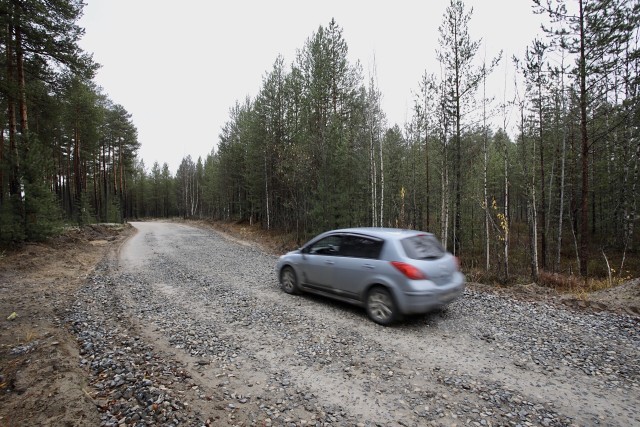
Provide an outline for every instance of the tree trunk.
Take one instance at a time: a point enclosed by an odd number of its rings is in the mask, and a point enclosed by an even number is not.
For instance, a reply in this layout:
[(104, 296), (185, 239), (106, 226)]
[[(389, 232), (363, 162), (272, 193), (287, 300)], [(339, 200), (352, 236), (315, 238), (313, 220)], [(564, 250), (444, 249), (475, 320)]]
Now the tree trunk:
[[(103, 205), (103, 220), (107, 222), (110, 220), (108, 207), (110, 198), (109, 195), (109, 179), (107, 175), (107, 155), (110, 154), (110, 146), (105, 147), (103, 144), (102, 152), (103, 150), (102, 163), (102, 179)], [(106, 148), (106, 153), (104, 152)]]
[(427, 90), (427, 86), (425, 81), (424, 98), (424, 117), (425, 121), (424, 125), (425, 135), (425, 139), (424, 143), (425, 147), (425, 164), (426, 184), (426, 220), (425, 229), (430, 232), (430, 219), (431, 215), (430, 204), (431, 204), (430, 197), (430, 178), (429, 155), (429, 109), (427, 103), (427, 96), (428, 98)]
[(27, 111), (26, 94), (24, 68), (24, 55), (22, 47), (22, 33), (19, 26), (15, 28), (16, 50), (16, 66), (19, 94), (19, 102), (20, 122), (22, 137), (22, 142), (25, 146), (25, 150), (28, 150), (28, 126)]
[[(454, 232), (454, 242), (453, 251), (454, 255), (459, 256), (461, 251), (461, 180), (461, 149), (461, 125), (460, 123), (461, 117), (459, 88), (457, 83), (456, 88), (456, 143), (455, 166), (456, 179), (455, 188), (455, 217), (453, 234)], [(458, 78), (458, 70), (456, 70), (456, 82)]]
[(529, 227), (529, 234), (531, 250), (530, 262), (531, 270), (531, 277), (534, 282), (538, 281), (538, 261), (537, 238), (537, 218), (536, 205), (535, 188), (532, 183), (530, 187), (530, 195), (527, 203), (528, 207), (527, 212), (527, 219)]
[(267, 164), (267, 155), (265, 147), (264, 162), (264, 171), (265, 189), (266, 211), (266, 229), (269, 230), (271, 229), (270, 205), (269, 187), (268, 183)]
[(504, 151), (504, 223), (503, 227), (504, 239), (504, 244), (503, 248), (504, 252), (504, 269), (505, 277), (504, 275), (505, 283), (509, 278), (509, 262), (510, 228), (509, 201), (509, 177), (508, 166), (509, 164), (508, 147), (509, 142), (505, 140)]
[[(526, 125), (524, 115), (524, 101), (520, 105), (522, 159), (524, 171), (524, 176), (527, 183), (526, 187), (527, 206), (526, 213), (530, 246), (530, 259), (531, 277), (534, 282), (538, 280), (538, 258), (537, 235), (537, 221), (536, 202), (535, 179), (535, 161), (536, 155), (535, 138), (532, 138), (533, 145), (531, 153), (528, 153), (525, 139)], [(529, 159), (529, 154), (531, 154), (531, 158), (530, 172), (528, 163)]]
[(75, 189), (74, 200), (75, 204), (74, 208), (78, 210), (77, 212), (80, 216), (82, 207), (81, 204), (82, 184), (81, 169), (80, 138), (79, 125), (77, 119), (74, 125), (73, 166), (74, 179)]
[[(565, 168), (566, 150), (567, 128), (566, 130), (566, 123), (563, 127), (562, 143), (561, 160), (560, 183), (559, 206), (558, 210), (559, 214), (558, 225), (557, 245), (556, 262), (557, 268), (560, 268), (561, 262), (562, 237), (563, 227), (564, 202), (565, 180)], [(563, 107), (562, 111), (564, 116), (564, 93), (562, 96)]]
[(547, 260), (546, 221), (546, 214), (545, 185), (545, 172), (543, 136), (543, 119), (542, 96), (542, 90), (540, 80), (542, 79), (538, 78), (539, 86), (538, 85), (539, 101), (538, 110), (539, 130), (538, 128), (539, 136), (540, 168), (540, 182), (541, 186), (540, 205), (540, 225), (541, 233), (540, 231), (541, 243), (540, 249), (541, 261), (541, 266), (543, 270), (547, 268)]
[(483, 156), (484, 160), (483, 169), (483, 198), (485, 226), (485, 270), (488, 272), (490, 268), (490, 209), (488, 205), (488, 145), (487, 125), (486, 104), (487, 101), (486, 96), (486, 62), (485, 64), (485, 68), (483, 72)]
[[(0, 126), (0, 165), (4, 165), (4, 145), (5, 147), (4, 130), (5, 132), (4, 126)], [(4, 171), (0, 171), (0, 207), (4, 200), (4, 193), (5, 195), (4, 186)], [(0, 122), (4, 124), (4, 121)]]
[(458, 31), (454, 32), (454, 53), (455, 67), (454, 71), (455, 75), (455, 123), (456, 127), (455, 140), (455, 176), (456, 180), (455, 187), (455, 212), (453, 232), (453, 254), (459, 256), (460, 251), (461, 211), (461, 122), (461, 107), (460, 102), (461, 98), (460, 89), (461, 82), (460, 78), (459, 57)]
[[(9, 158), (10, 166), (9, 189), (9, 194), (13, 196), (17, 196), (21, 198), (20, 187), (20, 180), (19, 167), (20, 163), (16, 135), (16, 119), (14, 99), (10, 90), (8, 91), (7, 100), (8, 129), (9, 137)], [(13, 27), (8, 24), (7, 29), (6, 53), (7, 59), (7, 78), (8, 82), (13, 82), (15, 78), (14, 62), (14, 58), (12, 46), (13, 40)]]
[(124, 168), (124, 158), (122, 142), (122, 138), (120, 138), (119, 143), (118, 168), (119, 167), (119, 179), (120, 191), (119, 189), (122, 217), (122, 221), (127, 215), (127, 211), (128, 207), (126, 201), (127, 203), (127, 197), (125, 185)]
[[(638, 195), (637, 197), (638, 182), (640, 179), (640, 142), (636, 142), (636, 152), (633, 170), (632, 186), (630, 191), (631, 199), (627, 203), (627, 208), (625, 218), (626, 223), (625, 238), (625, 250), (634, 250), (633, 240), (634, 230), (634, 225), (637, 215), (637, 203)], [(620, 269), (620, 274), (622, 274), (622, 266)]]
[(379, 220), (380, 226), (384, 226), (384, 183), (385, 185), (384, 178), (384, 173), (383, 150), (383, 140), (381, 137), (380, 142), (379, 151), (380, 173), (380, 209)]
[[(443, 156), (441, 170), (442, 170), (441, 175), (441, 240), (445, 249), (447, 249), (448, 241), (449, 201), (449, 196), (448, 192), (449, 184), (447, 160), (447, 149), (446, 142), (443, 142)], [(443, 139), (446, 139), (446, 132)]]
[[(378, 225), (376, 215), (377, 217), (377, 195), (376, 188), (377, 190), (376, 174), (375, 147), (374, 124), (374, 120), (375, 120), (373, 111), (372, 112), (370, 113), (369, 124), (370, 129), (369, 132), (369, 140), (370, 144), (369, 151), (370, 180), (371, 194), (370, 193), (371, 201), (371, 225), (375, 227)], [(370, 104), (370, 110), (374, 110)]]
[(589, 146), (587, 128), (587, 100), (586, 77), (585, 38), (585, 21), (583, 5), (584, 0), (579, 0), (580, 40), (579, 74), (580, 90), (580, 110), (581, 118), (580, 122), (581, 140), (581, 157), (582, 179), (580, 221), (580, 274), (586, 278), (588, 274), (589, 248), (589, 220), (588, 216), (589, 176), (589, 166), (588, 162)]

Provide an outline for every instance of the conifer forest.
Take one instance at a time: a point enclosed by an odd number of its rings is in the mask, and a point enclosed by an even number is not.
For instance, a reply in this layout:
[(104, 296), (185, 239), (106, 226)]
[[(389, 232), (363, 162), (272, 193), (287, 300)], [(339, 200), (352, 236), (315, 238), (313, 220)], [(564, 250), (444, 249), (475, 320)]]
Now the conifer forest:
[[(371, 226), (414, 228), (436, 233), (448, 250), (460, 257), (463, 269), (485, 279), (507, 282), (518, 276), (535, 282), (556, 274), (567, 276), (626, 278), (640, 275), (640, 0), (531, 0), (532, 10), (545, 23), (543, 35), (525, 47), (523, 57), (505, 57), (499, 52), (488, 58), (480, 53), (482, 35), (467, 31), (474, 14), (461, 0), (450, 0), (438, 29), (437, 70), (426, 70), (411, 95), (412, 111), (405, 123), (389, 123), (381, 106), (382, 96), (375, 77), (364, 72), (359, 62), (350, 59), (342, 27), (334, 20), (319, 24), (300, 45), (295, 58), (277, 57), (264, 73), (259, 92), (231, 105), (225, 126), (211, 131), (211, 152), (204, 158), (184, 157), (175, 172), (165, 164), (146, 165), (138, 155), (137, 128), (125, 106), (115, 104), (93, 80), (99, 65), (77, 45), (84, 31), (78, 24), (84, 5), (81, 0), (0, 0), (0, 241), (4, 247), (54, 236), (65, 226), (159, 218), (180, 218), (244, 222), (301, 244), (319, 232), (341, 227)], [(504, 100), (486, 96), (487, 77), (510, 67), (518, 77), (514, 96)], [(515, 132), (507, 131), (506, 115), (516, 112)]]

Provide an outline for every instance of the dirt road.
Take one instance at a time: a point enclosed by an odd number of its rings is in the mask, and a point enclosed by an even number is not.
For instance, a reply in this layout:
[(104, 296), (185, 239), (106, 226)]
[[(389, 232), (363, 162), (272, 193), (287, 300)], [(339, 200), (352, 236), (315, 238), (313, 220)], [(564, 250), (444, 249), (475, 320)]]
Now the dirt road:
[(363, 310), (317, 297), (285, 295), (279, 288), (273, 269), (277, 258), (255, 246), (212, 231), (176, 223), (144, 222), (132, 223), (138, 232), (87, 281), (65, 319), (78, 339), (80, 366), (89, 373), (88, 395), (99, 410), (100, 425), (166, 425), (383, 426), (464, 425), (621, 426), (640, 425), (640, 330), (638, 321), (626, 316), (572, 312), (541, 303), (530, 303), (470, 290), (445, 312), (408, 319), (392, 327), (382, 327), (370, 321)]

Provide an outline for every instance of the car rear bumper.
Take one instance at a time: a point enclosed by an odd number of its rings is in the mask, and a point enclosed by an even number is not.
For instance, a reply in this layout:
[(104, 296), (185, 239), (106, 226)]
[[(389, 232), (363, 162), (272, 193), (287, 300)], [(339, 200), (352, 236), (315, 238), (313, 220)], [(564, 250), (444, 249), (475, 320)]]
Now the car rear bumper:
[(465, 282), (464, 277), (461, 273), (457, 273), (452, 282), (446, 285), (438, 286), (432, 284), (428, 289), (402, 292), (397, 301), (400, 311), (404, 314), (420, 314), (429, 312), (444, 307), (462, 295), (465, 288)]

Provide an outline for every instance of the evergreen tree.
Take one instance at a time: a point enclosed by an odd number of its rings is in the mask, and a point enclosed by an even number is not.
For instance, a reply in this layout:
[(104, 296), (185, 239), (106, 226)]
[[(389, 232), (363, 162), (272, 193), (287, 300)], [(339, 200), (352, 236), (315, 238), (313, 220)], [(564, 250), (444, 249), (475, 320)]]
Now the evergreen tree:
[[(441, 49), (437, 51), (437, 56), (443, 67), (445, 75), (445, 106), (447, 113), (451, 115), (454, 127), (453, 136), (454, 145), (453, 162), (455, 178), (454, 183), (455, 208), (454, 217), (453, 239), (454, 243), (453, 252), (457, 254), (461, 251), (462, 227), (462, 194), (463, 184), (462, 163), (463, 159), (462, 146), (463, 120), (470, 120), (466, 117), (471, 109), (475, 93), (487, 70), (482, 67), (472, 67), (473, 61), (480, 45), (480, 41), (472, 41), (468, 31), (468, 24), (471, 18), (472, 11), (466, 12), (464, 4), (461, 0), (451, 0), (443, 18), (443, 22), (439, 28)], [(492, 62), (491, 69), (497, 63), (497, 59)]]
[(628, 64), (623, 61), (625, 49), (638, 26), (638, 6), (622, 0), (577, 0), (577, 10), (569, 10), (566, 0), (547, 0), (546, 4), (540, 0), (534, 0), (537, 13), (549, 15), (553, 26), (545, 29), (557, 44), (575, 56), (575, 65), (573, 73), (579, 101), (580, 157), (581, 188), (580, 193), (579, 238), (579, 256), (580, 272), (585, 278), (588, 274), (590, 233), (589, 224), (594, 225), (594, 217), (589, 215), (590, 182), (592, 174), (590, 168), (590, 156), (593, 152), (595, 143), (600, 142), (597, 135), (607, 132), (593, 114), (599, 114), (598, 103), (607, 102), (608, 96), (620, 89), (613, 86), (615, 81), (605, 78)]
[[(36, 152), (40, 152), (40, 148), (31, 146), (38, 143), (38, 137), (31, 130), (27, 95), (30, 91), (30, 85), (50, 78), (50, 63), (89, 75), (94, 71), (95, 67), (89, 56), (83, 55), (77, 44), (83, 30), (77, 25), (83, 5), (81, 1), (68, 1), (60, 0), (52, 1), (26, 0), (24, 1), (4, 1), (0, 3), (0, 20), (5, 36), (0, 38), (0, 46), (4, 51), (6, 65), (2, 88), (7, 108), (7, 123), (9, 143), (9, 150), (2, 149), (3, 153), (1, 157), (7, 161), (8, 171), (8, 192), (17, 208), (9, 210), (18, 213), (17, 223), (28, 224), (31, 231), (35, 226), (33, 214), (29, 220), (26, 215), (33, 212), (41, 197), (42, 204), (47, 205), (49, 197), (45, 196), (46, 192), (40, 191), (40, 183), (46, 177), (33, 175), (42, 169), (27, 164), (39, 155), (29, 153), (32, 149)], [(43, 229), (50, 228), (45, 224), (40, 224)], [(36, 221), (45, 220), (41, 215)], [(34, 193), (26, 194), (27, 188)], [(26, 208), (27, 199), (30, 205)], [(28, 237), (34, 233), (28, 232)]]

